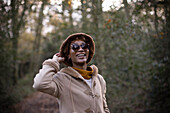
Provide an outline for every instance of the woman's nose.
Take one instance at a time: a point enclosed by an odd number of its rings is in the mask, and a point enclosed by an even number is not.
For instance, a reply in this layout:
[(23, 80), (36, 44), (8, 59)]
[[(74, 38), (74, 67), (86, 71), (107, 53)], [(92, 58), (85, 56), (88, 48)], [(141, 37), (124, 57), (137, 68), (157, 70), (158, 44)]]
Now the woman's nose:
[(84, 51), (84, 49), (82, 49), (81, 45), (79, 49), (77, 50), (79, 51)]

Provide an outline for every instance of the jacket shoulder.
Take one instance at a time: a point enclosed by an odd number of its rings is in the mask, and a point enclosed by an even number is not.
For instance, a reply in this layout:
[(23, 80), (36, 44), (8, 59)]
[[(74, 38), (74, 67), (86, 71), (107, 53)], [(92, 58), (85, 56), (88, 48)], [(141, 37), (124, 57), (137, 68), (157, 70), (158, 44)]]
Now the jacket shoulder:
[(97, 74), (97, 76), (99, 80), (102, 85), (105, 84), (105, 81), (102, 75), (101, 74)]

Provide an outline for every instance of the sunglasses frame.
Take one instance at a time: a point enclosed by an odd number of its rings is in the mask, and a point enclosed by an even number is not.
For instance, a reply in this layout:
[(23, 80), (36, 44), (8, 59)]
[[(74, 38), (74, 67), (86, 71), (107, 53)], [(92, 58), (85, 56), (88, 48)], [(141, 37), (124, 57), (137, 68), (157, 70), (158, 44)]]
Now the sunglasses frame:
[[(79, 50), (80, 48), (80, 47), (84, 50), (90, 49), (89, 48), (89, 44), (85, 43), (83, 43), (80, 45), (79, 45), (75, 43), (74, 43), (72, 44), (71, 45), (71, 49), (75, 51), (75, 52)], [(76, 46), (76, 47), (75, 48), (75, 46)]]

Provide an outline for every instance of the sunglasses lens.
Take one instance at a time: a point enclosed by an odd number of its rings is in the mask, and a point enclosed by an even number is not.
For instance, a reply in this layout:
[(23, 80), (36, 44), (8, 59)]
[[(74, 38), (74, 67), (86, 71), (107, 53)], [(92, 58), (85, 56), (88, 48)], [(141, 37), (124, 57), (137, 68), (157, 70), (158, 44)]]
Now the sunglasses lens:
[(72, 44), (72, 48), (75, 52), (76, 51), (81, 47), (77, 44)]
[(82, 49), (88, 49), (88, 44), (84, 43), (81, 45)]

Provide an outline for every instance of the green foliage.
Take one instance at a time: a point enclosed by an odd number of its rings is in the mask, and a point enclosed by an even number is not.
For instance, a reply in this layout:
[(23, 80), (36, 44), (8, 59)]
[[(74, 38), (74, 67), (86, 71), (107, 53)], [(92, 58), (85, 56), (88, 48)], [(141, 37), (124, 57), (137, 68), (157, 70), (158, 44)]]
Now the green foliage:
[(119, 13), (118, 11), (113, 15), (112, 15), (106, 23), (106, 28), (105, 32), (100, 32), (98, 39), (96, 39), (97, 48), (96, 52), (101, 54), (96, 54), (94, 58), (100, 57), (96, 62), (107, 82), (107, 86), (108, 90), (107, 95), (109, 105), (112, 112), (130, 112), (128, 113), (135, 112), (144, 112), (145, 105), (149, 102), (146, 101), (147, 97), (147, 93), (150, 89), (149, 82), (151, 76), (150, 71), (153, 67), (151, 63), (154, 60), (150, 56), (149, 50), (152, 49), (150, 44), (152, 39), (144, 32), (142, 32), (142, 28), (136, 24), (127, 21), (122, 19), (124, 17), (121, 11)]
[(156, 70), (152, 70), (153, 75), (150, 82), (151, 90), (149, 93), (149, 105), (147, 109), (148, 111), (152, 113), (156, 112), (161, 113), (168, 113), (170, 110), (170, 106), (169, 102), (170, 98), (169, 99), (170, 91), (169, 93), (170, 85), (170, 79), (169, 75), (170, 71), (169, 55), (169, 44), (168, 44), (170, 41), (168, 38), (170, 36), (169, 33), (165, 34), (167, 33), (160, 32), (162, 35), (156, 37), (155, 36), (153, 40), (154, 44), (154, 50), (151, 51), (152, 54), (155, 61), (153, 62), (154, 68)]
[[(162, 3), (167, 0), (157, 2), (140, 0), (141, 1), (129, 4), (130, 9), (128, 14), (130, 17), (126, 19), (125, 7), (122, 7), (118, 10), (112, 9), (107, 12), (102, 12), (101, 7), (101, 1), (91, 1), (85, 2), (81, 1), (83, 5), (74, 10), (71, 5), (70, 1), (68, 5), (66, 1), (62, 2), (63, 7), (62, 12), (58, 13), (52, 10), (57, 5), (53, 5), (46, 4), (46, 8), (49, 8), (48, 13), (44, 13), (44, 20), (49, 20), (48, 25), (43, 26), (45, 30), (49, 27), (53, 27), (53, 30), (46, 34), (36, 31), (38, 15), (40, 9), (38, 8), (39, 1), (37, 1), (33, 4), (29, 2), (28, 6), (22, 8), (28, 11), (28, 15), (23, 15), (22, 25), (26, 25), (24, 29), (19, 29), (12, 33), (17, 34), (16, 40), (18, 48), (14, 48), (13, 44), (14, 40), (8, 37), (14, 36), (7, 30), (12, 30), (11, 26), (10, 26), (12, 18), (5, 7), (11, 8), (11, 6), (4, 4), (0, 5), (3, 16), (1, 17), (0, 38), (0, 63), (1, 65), (0, 70), (1, 74), (0, 79), (0, 102), (3, 103), (0, 107), (0, 112), (9, 112), (7, 110), (11, 104), (15, 103), (21, 100), (33, 91), (32, 86), (33, 78), (32, 69), (35, 68), (30, 65), (34, 60), (35, 56), (32, 56), (34, 46), (39, 48), (39, 57), (40, 64), (46, 59), (52, 57), (55, 53), (59, 52), (59, 48), (64, 39), (69, 35), (76, 32), (84, 32), (90, 34), (94, 39), (96, 46), (96, 50), (94, 58), (90, 64), (95, 64), (99, 69), (99, 73), (103, 75), (107, 83), (107, 95), (108, 103), (111, 113), (141, 113), (145, 112), (154, 113), (167, 113), (170, 107), (169, 100), (169, 89), (170, 84), (169, 73), (169, 32), (169, 19), (168, 14), (170, 12), (167, 5)], [(34, 42), (36, 38), (35, 34), (39, 34), (40, 40), (36, 43), (40, 43), (40, 47), (36, 46)], [(73, 13), (82, 16), (81, 20), (74, 19)], [(17, 49), (17, 55), (14, 59), (13, 49)], [(13, 86), (13, 83), (17, 77), (17, 85)], [(14, 69), (17, 69), (17, 76), (15, 76)], [(153, 9), (157, 7), (157, 11)], [(30, 28), (32, 32), (28, 32)], [(14, 67), (14, 62), (17, 64)], [(29, 8), (33, 10), (28, 10)]]
[(28, 73), (30, 74), (26, 74), (24, 78), (18, 80), (18, 84), (13, 87), (12, 94), (15, 101), (15, 103), (19, 102), (23, 99), (27, 97), (29, 94), (33, 93), (34, 89), (32, 88), (33, 82), (33, 76), (29, 76), (33, 74)]
[(11, 106), (15, 103), (18, 102), (29, 94), (33, 91), (32, 86), (31, 86), (33, 82), (33, 77), (28, 75), (22, 79), (18, 80), (18, 84), (17, 85), (13, 85), (13, 79), (12, 72), (13, 72), (12, 58), (11, 51), (13, 51), (9, 48), (10, 46), (10, 41), (8, 40), (0, 39), (0, 52), (3, 54), (0, 54), (0, 65), (1, 63), (0, 70), (1, 74), (0, 79), (0, 104), (0, 113), (8, 113), (12, 112)]
[(9, 92), (11, 91), (12, 83), (13, 82), (12, 79), (12, 67), (11, 62), (12, 60), (10, 52), (10, 48), (9, 50), (8, 47), (10, 44), (6, 42), (9, 40), (6, 40), (0, 39), (0, 65), (1, 63), (0, 70), (1, 74), (0, 79), (0, 103), (1, 103), (0, 107), (0, 111), (1, 113), (4, 109), (4, 107), (8, 106), (12, 103), (13, 103), (12, 95)]

